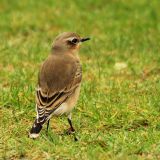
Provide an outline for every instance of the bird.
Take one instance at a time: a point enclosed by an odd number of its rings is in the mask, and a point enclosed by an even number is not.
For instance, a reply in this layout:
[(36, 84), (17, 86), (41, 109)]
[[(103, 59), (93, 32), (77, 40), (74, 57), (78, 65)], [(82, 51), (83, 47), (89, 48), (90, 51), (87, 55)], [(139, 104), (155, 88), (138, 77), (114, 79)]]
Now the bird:
[(80, 37), (77, 33), (71, 32), (63, 32), (56, 37), (52, 45), (50, 54), (41, 66), (38, 76), (38, 84), (36, 90), (36, 111), (37, 115), (31, 128), (29, 132), (29, 137), (34, 139), (38, 137), (42, 129), (44, 124), (47, 123), (47, 131), (49, 126), (49, 122), (52, 116), (57, 116), (66, 115), (70, 126), (68, 130), (69, 135), (76, 132), (72, 124), (72, 120), (71, 119), (72, 115), (72, 111), (76, 104), (79, 97), (81, 85), (82, 77), (82, 67), (80, 61), (79, 54), (78, 54), (80, 47), (81, 43), (90, 40), (89, 36), (85, 38)]

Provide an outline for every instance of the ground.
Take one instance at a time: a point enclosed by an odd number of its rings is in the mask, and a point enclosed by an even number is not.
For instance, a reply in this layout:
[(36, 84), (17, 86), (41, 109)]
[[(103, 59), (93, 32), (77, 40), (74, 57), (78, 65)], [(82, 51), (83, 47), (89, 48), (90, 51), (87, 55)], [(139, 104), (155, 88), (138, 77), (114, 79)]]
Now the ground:
[[(12, 1), (6, 0), (0, 0), (0, 118), (1, 122), (0, 143), (0, 159), (23, 159), (27, 160), (56, 159), (80, 159), (84, 160), (123, 159), (160, 159), (160, 14), (159, 10), (160, 0), (112, 0), (108, 1), (104, 0), (88, 0), (84, 1), (80, 0), (61, 1), (47, 0), (41, 0), (37, 1), (31, 0), (16, 0)], [(78, 142), (74, 142), (74, 137), (65, 134), (65, 130), (69, 127), (67, 121), (66, 117), (56, 118), (53, 117), (51, 121), (48, 136), (46, 133), (46, 124), (44, 127), (39, 138), (34, 140), (28, 138), (28, 132), (31, 127), (36, 114), (35, 109), (35, 90), (37, 82), (37, 77), (40, 65), (50, 52), (51, 46), (56, 35), (65, 31), (73, 31), (78, 33), (83, 36), (90, 36), (91, 40), (82, 45), (80, 53), (83, 69), (83, 79), (80, 97), (77, 105), (73, 112), (73, 122), (77, 132)]]

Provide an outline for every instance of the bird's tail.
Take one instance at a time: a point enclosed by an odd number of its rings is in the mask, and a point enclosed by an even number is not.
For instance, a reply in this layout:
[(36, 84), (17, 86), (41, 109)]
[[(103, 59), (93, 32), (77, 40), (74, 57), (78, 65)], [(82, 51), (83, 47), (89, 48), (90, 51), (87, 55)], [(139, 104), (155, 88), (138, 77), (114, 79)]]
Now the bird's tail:
[(37, 138), (38, 137), (44, 123), (45, 122), (38, 123), (38, 121), (36, 118), (31, 129), (29, 133), (29, 137), (32, 138)]

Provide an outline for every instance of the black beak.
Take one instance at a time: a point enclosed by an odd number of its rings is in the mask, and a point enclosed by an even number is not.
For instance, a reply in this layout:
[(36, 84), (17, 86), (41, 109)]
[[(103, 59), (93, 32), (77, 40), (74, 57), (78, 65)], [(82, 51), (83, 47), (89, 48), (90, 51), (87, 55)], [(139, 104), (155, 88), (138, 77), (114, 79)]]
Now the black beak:
[(91, 39), (88, 37), (87, 38), (83, 38), (79, 41), (82, 42), (87, 41)]

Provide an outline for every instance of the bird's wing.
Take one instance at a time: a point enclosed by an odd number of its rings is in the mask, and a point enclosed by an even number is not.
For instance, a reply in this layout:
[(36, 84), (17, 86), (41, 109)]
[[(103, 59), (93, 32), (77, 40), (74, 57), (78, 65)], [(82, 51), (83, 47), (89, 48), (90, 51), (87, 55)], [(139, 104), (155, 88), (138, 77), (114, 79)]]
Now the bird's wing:
[(82, 73), (81, 66), (79, 62), (79, 60), (76, 60), (71, 57), (64, 55), (51, 55), (44, 63), (39, 74), (39, 86), (36, 92), (37, 111), (38, 113), (39, 121), (42, 122), (52, 113), (72, 94), (73, 94), (75, 90), (80, 84), (82, 77)]

